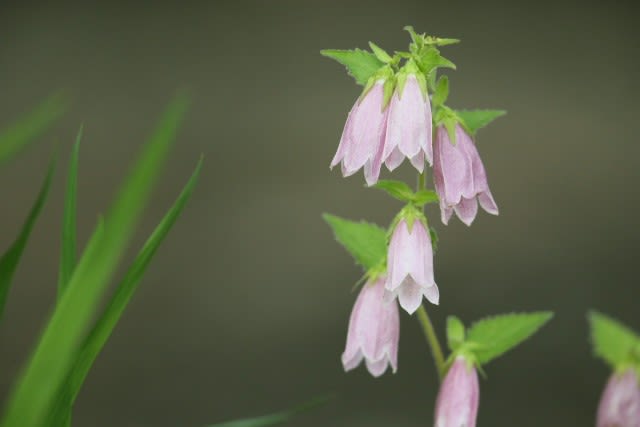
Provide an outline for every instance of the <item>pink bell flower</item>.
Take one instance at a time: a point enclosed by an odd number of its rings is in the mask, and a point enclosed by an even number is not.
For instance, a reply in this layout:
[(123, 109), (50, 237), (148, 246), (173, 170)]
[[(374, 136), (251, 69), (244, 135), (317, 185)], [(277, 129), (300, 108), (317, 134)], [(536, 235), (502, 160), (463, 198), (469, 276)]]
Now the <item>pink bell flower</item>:
[(422, 302), (423, 294), (432, 304), (439, 304), (439, 291), (434, 279), (433, 266), (433, 255), (430, 235), (424, 224), (418, 219), (414, 220), (411, 230), (405, 219), (400, 219), (393, 232), (388, 250), (387, 265), (388, 273), (386, 287), (392, 297), (397, 296), (401, 307), (410, 314), (414, 313)]
[(640, 427), (640, 388), (635, 370), (631, 368), (623, 373), (616, 373), (612, 374), (608, 382), (601, 398), (597, 414), (597, 427)]
[(362, 99), (358, 99), (352, 108), (347, 119), (337, 151), (331, 163), (331, 168), (341, 163), (342, 173), (344, 177), (350, 176), (363, 167), (366, 181), (369, 186), (374, 185), (378, 179), (382, 163), (382, 157), (384, 146), (384, 139), (389, 108), (384, 108), (384, 80), (378, 80)]
[(490, 191), (485, 170), (476, 147), (472, 139), (458, 123), (455, 129), (456, 145), (452, 144), (447, 131), (443, 125), (438, 127), (434, 144), (434, 178), (436, 191), (439, 195), (442, 221), (446, 226), (454, 211), (462, 222), (469, 226), (475, 218), (478, 210), (478, 202), (486, 212), (498, 216), (498, 208)]
[(431, 165), (433, 160), (432, 137), (432, 113), (429, 99), (423, 92), (415, 74), (408, 74), (402, 93), (397, 90), (392, 97), (390, 102), (384, 147), (383, 158), (387, 167), (391, 171), (400, 165), (404, 159), (408, 158), (414, 167), (422, 174), (424, 168), (425, 158)]
[(447, 373), (440, 387), (436, 403), (435, 420), (435, 427), (475, 427), (479, 403), (479, 383), (477, 373), (475, 367), (462, 357), (460, 355), (454, 362)]
[(345, 350), (342, 355), (342, 361), (345, 371), (349, 371), (357, 367), (364, 358), (368, 370), (375, 378), (383, 374), (389, 364), (395, 374), (397, 370), (397, 358), (400, 322), (398, 306), (395, 301), (389, 301), (384, 298), (385, 288), (384, 290), (385, 277), (381, 277), (368, 281), (362, 288), (355, 302), (350, 318)]

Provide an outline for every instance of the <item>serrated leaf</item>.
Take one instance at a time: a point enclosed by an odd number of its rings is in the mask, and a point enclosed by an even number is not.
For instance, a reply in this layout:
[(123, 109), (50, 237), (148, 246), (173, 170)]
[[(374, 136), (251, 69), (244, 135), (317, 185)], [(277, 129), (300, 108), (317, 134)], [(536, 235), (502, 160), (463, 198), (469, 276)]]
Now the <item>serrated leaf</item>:
[(640, 346), (640, 337), (636, 333), (626, 326), (614, 319), (596, 311), (591, 311), (588, 316), (591, 327), (591, 334), (594, 352), (599, 357), (606, 361), (614, 369), (621, 365), (629, 363), (639, 363), (638, 355), (633, 352)]
[(456, 114), (462, 121), (463, 126), (467, 129), (467, 131), (473, 135), (480, 129), (486, 126), (496, 119), (506, 114), (506, 110), (457, 110)]
[(322, 50), (321, 54), (326, 57), (333, 59), (346, 67), (350, 75), (355, 79), (357, 83), (364, 86), (371, 77), (385, 64), (377, 58), (375, 54), (360, 49), (348, 50), (340, 50), (330, 49), (328, 50)]
[(387, 248), (386, 239), (386, 231), (378, 226), (364, 221), (356, 222), (344, 219), (328, 214), (324, 214), (323, 217), (333, 230), (336, 240), (344, 246), (350, 254), (354, 257), (355, 261), (367, 270), (380, 265), (385, 260)]
[(177, 199), (148, 239), (122, 280), (119, 284), (101, 316), (83, 343), (69, 374), (59, 393), (50, 418), (49, 425), (59, 425), (61, 420), (65, 417), (65, 412), (69, 412), (96, 358), (106, 343), (121, 316), (136, 290), (145, 271), (159, 247), (181, 213), (195, 188), (202, 164), (201, 158), (188, 182)]
[(400, 181), (390, 180), (379, 180), (374, 186), (375, 188), (380, 189), (386, 192), (393, 197), (401, 201), (408, 202), (414, 199), (414, 195), (413, 190), (404, 182)]
[(447, 340), (448, 346), (451, 351), (454, 351), (459, 348), (461, 344), (465, 341), (465, 329), (464, 325), (460, 319), (455, 316), (448, 316), (447, 319), (447, 324), (446, 328), (447, 332)]
[(383, 49), (378, 46), (374, 43), (369, 41), (369, 45), (374, 54), (381, 62), (386, 63), (390, 62), (392, 59), (390, 55)]
[(439, 200), (438, 194), (434, 191), (424, 189), (426, 190), (421, 190), (417, 192), (413, 195), (413, 202), (420, 206), (426, 205), (425, 204), (438, 202)]
[(419, 59), (419, 63), (423, 71), (427, 75), (437, 68), (447, 68), (456, 69), (455, 64), (449, 60), (443, 57), (438, 50), (434, 47), (426, 48)]
[(439, 106), (445, 103), (448, 97), (449, 93), (449, 82), (447, 76), (443, 75), (439, 79), (437, 83), (435, 91), (432, 98), (432, 105), (435, 107)]
[(181, 94), (171, 102), (155, 131), (145, 145), (139, 158), (118, 194), (102, 225), (96, 228), (69, 281), (66, 290), (58, 302), (32, 354), (9, 399), (1, 427), (40, 427), (51, 408), (53, 401), (72, 365), (85, 332), (97, 313), (100, 299), (106, 291), (108, 282), (114, 273), (132, 235), (171, 146), (188, 106), (188, 98)]
[(483, 319), (473, 324), (467, 331), (466, 343), (474, 343), (472, 348), (478, 362), (482, 364), (485, 364), (521, 343), (532, 335), (541, 327), (550, 320), (553, 315), (551, 312), (533, 312), (535, 313), (512, 314), (499, 315)]
[(32, 230), (43, 207), (49, 192), (52, 176), (55, 169), (55, 163), (52, 161), (38, 195), (16, 239), (0, 259), (0, 322), (2, 319), (4, 310), (12, 282), (13, 276), (23, 253)]
[(33, 110), (4, 130), (0, 134), (0, 164), (6, 162), (16, 154), (30, 142), (39, 135), (64, 114), (67, 109), (67, 104), (66, 100), (62, 94), (56, 93), (47, 98)]
[(317, 398), (289, 410), (282, 411), (274, 414), (253, 418), (230, 421), (207, 426), (210, 427), (265, 427), (279, 425), (292, 419), (293, 417), (302, 413), (316, 408), (327, 403), (332, 398), (329, 396)]
[(76, 250), (76, 214), (78, 159), (79, 155), (79, 148), (83, 130), (82, 125), (77, 134), (70, 161), (64, 207), (62, 237), (58, 287), (58, 299), (63, 294), (67, 284), (75, 267), (77, 255)]

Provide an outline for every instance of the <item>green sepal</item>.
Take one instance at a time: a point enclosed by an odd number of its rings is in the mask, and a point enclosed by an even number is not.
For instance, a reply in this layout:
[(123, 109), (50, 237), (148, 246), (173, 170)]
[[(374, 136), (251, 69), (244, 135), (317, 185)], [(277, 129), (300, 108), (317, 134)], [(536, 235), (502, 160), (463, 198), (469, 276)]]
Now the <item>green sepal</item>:
[(409, 203), (403, 207), (393, 220), (392, 224), (389, 229), (389, 236), (391, 236), (400, 221), (403, 220), (407, 223), (408, 230), (411, 234), (415, 221), (420, 221), (427, 230), (429, 229), (428, 222), (426, 217), (422, 211), (414, 203)]
[(455, 113), (463, 126), (472, 136), (475, 135), (478, 130), (486, 126), (496, 119), (506, 114), (506, 110), (492, 110), (485, 109), (481, 110), (457, 110)]
[(426, 46), (419, 55), (416, 60), (422, 71), (427, 75), (433, 70), (437, 68), (445, 68), (456, 69), (456, 65), (452, 62), (446, 58), (441, 55), (438, 49), (433, 46)]
[(436, 229), (433, 227), (429, 227), (429, 232), (432, 245), (432, 250), (435, 254), (436, 250), (437, 252), (439, 239)]
[(369, 44), (370, 47), (377, 59), (384, 63), (388, 63), (392, 62), (393, 58), (383, 49), (378, 46), (374, 43), (370, 41)]
[(393, 95), (395, 87), (395, 79), (396, 78), (392, 77), (385, 80), (383, 88), (383, 98), (382, 111), (384, 111), (388, 105), (391, 100), (391, 98)]
[(533, 313), (515, 313), (488, 317), (474, 323), (467, 331), (467, 336), (464, 347), (468, 350), (473, 352), (479, 364), (485, 364), (498, 357), (521, 343), (531, 336), (553, 317), (553, 312), (535, 312)]
[(348, 72), (356, 81), (359, 85), (366, 85), (368, 81), (379, 69), (386, 65), (376, 55), (367, 51), (359, 49), (347, 50), (328, 49), (319, 51), (324, 56), (330, 58), (340, 63), (346, 67)]
[(610, 365), (614, 370), (618, 371), (630, 366), (634, 366), (640, 375), (640, 336), (632, 330), (618, 321), (610, 317), (596, 311), (590, 311), (588, 315), (588, 319), (591, 326), (591, 337), (594, 354), (602, 359)]
[(455, 316), (448, 316), (446, 329), (447, 333), (447, 342), (449, 349), (453, 352), (457, 350), (465, 341), (465, 329), (464, 325), (460, 319)]
[(362, 221), (358, 222), (348, 220), (329, 214), (323, 214), (323, 218), (333, 230), (336, 239), (353, 257), (357, 264), (361, 265), (365, 270), (370, 270), (378, 267), (386, 260), (387, 244), (387, 236), (385, 230), (376, 225)]
[(461, 43), (459, 39), (449, 38), (442, 38), (431, 36), (427, 36), (425, 39), (425, 44), (427, 45), (444, 46)]
[(451, 144), (455, 146), (457, 142), (456, 137), (456, 125), (461, 122), (461, 120), (455, 111), (444, 105), (440, 105), (436, 110), (434, 117), (434, 122), (436, 126), (442, 125), (446, 128)]
[(432, 106), (437, 107), (445, 103), (448, 97), (449, 93), (449, 81), (447, 76), (443, 74), (438, 81), (432, 98)]

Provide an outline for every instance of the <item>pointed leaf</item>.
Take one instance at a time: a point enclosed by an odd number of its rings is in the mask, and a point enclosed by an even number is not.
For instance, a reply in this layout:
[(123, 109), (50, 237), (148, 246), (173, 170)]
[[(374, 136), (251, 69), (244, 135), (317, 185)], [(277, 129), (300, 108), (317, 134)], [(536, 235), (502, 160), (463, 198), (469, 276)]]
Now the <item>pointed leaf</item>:
[(254, 418), (244, 419), (220, 423), (209, 426), (210, 427), (264, 427), (280, 425), (288, 421), (298, 414), (314, 409), (327, 403), (332, 398), (329, 396), (314, 399), (310, 401), (292, 409), (283, 411), (273, 414)]
[(328, 214), (324, 214), (322, 218), (332, 227), (336, 240), (343, 245), (354, 258), (356, 262), (362, 266), (367, 270), (380, 265), (386, 258), (386, 252), (387, 248), (386, 239), (386, 231), (374, 224), (363, 222), (356, 222), (344, 219)]
[(465, 340), (465, 329), (464, 325), (460, 319), (455, 316), (448, 316), (447, 319), (447, 340), (448, 346), (451, 351), (455, 351)]
[(328, 50), (322, 50), (321, 54), (326, 57), (333, 59), (345, 66), (351, 76), (355, 79), (357, 83), (364, 86), (371, 77), (385, 64), (381, 61), (373, 54), (367, 51), (359, 49), (351, 50), (337, 50), (332, 49)]
[(374, 43), (369, 41), (369, 45), (374, 54), (381, 62), (385, 63), (389, 63), (392, 59), (390, 55), (383, 49), (378, 46)]
[(535, 313), (517, 314), (508, 314), (485, 318), (473, 324), (467, 331), (467, 343), (473, 343), (472, 349), (479, 363), (484, 364), (490, 361), (516, 346), (531, 336), (541, 327), (550, 320), (553, 315), (551, 312), (533, 312)]
[(442, 56), (436, 47), (431, 46), (425, 50), (419, 60), (420, 66), (426, 75), (430, 74), (434, 69), (441, 68), (448, 68), (455, 69), (456, 67), (454, 63), (447, 59)]
[(439, 106), (445, 103), (448, 97), (449, 93), (449, 82), (447, 76), (443, 75), (439, 79), (437, 83), (435, 91), (432, 98), (432, 105), (435, 107)]
[(29, 214), (22, 227), (17, 238), (0, 259), (0, 320), (1, 322), (6, 302), (13, 277), (35, 223), (43, 207), (49, 192), (52, 176), (55, 169), (55, 163), (52, 161), (42, 186)]
[(134, 231), (135, 226), (150, 195), (151, 190), (168, 155), (169, 149), (188, 106), (188, 98), (183, 95), (175, 98), (166, 111), (163, 118), (148, 142), (105, 219), (103, 228), (99, 226), (93, 234), (68, 283), (66, 291), (60, 299), (24, 371), (14, 389), (7, 405), (1, 427), (39, 427), (44, 420), (54, 399), (71, 367), (84, 334), (96, 314), (100, 300)]
[(63, 413), (71, 408), (92, 365), (107, 341), (138, 286), (143, 275), (160, 245), (178, 218), (194, 190), (201, 169), (202, 159), (198, 163), (195, 170), (176, 201), (150, 236), (120, 283), (102, 315), (85, 340), (57, 399), (51, 416), (50, 425), (58, 425)]
[(637, 350), (640, 346), (640, 337), (632, 330), (616, 320), (601, 313), (595, 311), (591, 311), (588, 316), (591, 327), (591, 335), (594, 352), (596, 355), (606, 361), (614, 370), (624, 364), (640, 362), (640, 354), (637, 354)]
[(61, 254), (59, 273), (58, 290), (58, 298), (60, 298), (64, 291), (75, 266), (77, 254), (76, 251), (76, 221), (77, 179), (79, 148), (83, 130), (82, 125), (77, 134), (71, 157), (67, 182), (66, 195), (64, 207)]
[(63, 115), (67, 108), (67, 103), (64, 97), (59, 93), (51, 96), (45, 100), (31, 112), (20, 119), (9, 127), (0, 133), (0, 164), (6, 162), (16, 154), (30, 142), (38, 136), (59, 118)]
[(393, 197), (401, 201), (408, 202), (413, 200), (414, 195), (413, 191), (405, 182), (392, 180), (380, 180), (373, 186), (386, 192)]
[(457, 110), (456, 113), (461, 120), (463, 125), (467, 130), (467, 131), (473, 135), (480, 129), (486, 126), (496, 119), (506, 114), (506, 110)]
[(421, 190), (414, 194), (412, 199), (414, 203), (420, 206), (424, 206), (426, 204), (431, 203), (435, 203), (439, 201), (439, 198), (436, 192), (431, 190)]

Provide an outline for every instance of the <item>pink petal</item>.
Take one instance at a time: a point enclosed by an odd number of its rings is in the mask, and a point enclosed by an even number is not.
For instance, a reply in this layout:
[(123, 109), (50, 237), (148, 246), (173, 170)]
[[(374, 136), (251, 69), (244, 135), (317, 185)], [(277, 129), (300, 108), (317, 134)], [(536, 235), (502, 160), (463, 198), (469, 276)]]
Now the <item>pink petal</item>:
[(401, 164), (404, 159), (404, 155), (400, 152), (398, 148), (396, 147), (386, 158), (385, 163), (389, 171), (393, 171), (395, 169)]
[(332, 168), (335, 166), (344, 158), (345, 152), (350, 141), (349, 137), (352, 119), (352, 115), (358, 104), (357, 100), (349, 113), (343, 130), (338, 148), (336, 153), (329, 167)]
[(478, 203), (475, 197), (469, 199), (462, 197), (460, 203), (455, 206), (454, 209), (455, 212), (462, 222), (469, 226), (471, 225), (477, 214), (478, 208)]

